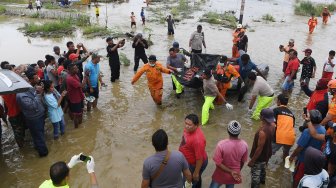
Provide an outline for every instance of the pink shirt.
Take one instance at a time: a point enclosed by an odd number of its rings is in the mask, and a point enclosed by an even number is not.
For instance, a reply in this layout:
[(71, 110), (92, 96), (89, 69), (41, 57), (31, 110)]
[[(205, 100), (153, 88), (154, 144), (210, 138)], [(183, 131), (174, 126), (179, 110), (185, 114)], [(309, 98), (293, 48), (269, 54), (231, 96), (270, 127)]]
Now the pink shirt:
[(214, 153), (213, 159), (215, 163), (216, 164), (216, 168), (213, 174), (212, 179), (216, 182), (220, 184), (238, 184), (242, 182), (235, 181), (232, 176), (228, 173), (224, 171), (219, 167), (217, 165), (218, 165), (222, 164), (231, 169), (235, 171), (240, 173), (241, 163), (241, 162), (245, 162), (247, 161), (248, 153), (248, 147), (247, 143), (243, 140), (239, 139), (226, 139), (219, 142), (218, 143), (215, 150), (215, 155)]

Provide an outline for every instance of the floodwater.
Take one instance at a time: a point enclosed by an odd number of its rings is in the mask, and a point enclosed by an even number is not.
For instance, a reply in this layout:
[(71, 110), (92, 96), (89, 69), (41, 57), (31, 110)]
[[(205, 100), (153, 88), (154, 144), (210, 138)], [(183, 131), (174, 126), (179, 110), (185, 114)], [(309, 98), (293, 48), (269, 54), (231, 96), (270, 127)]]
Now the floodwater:
[[(26, 143), (24, 149), (18, 149), (15, 144), (11, 130), (5, 128), (2, 143), (2, 153), (0, 157), (0, 187), (38, 187), (45, 179), (49, 179), (49, 166), (57, 161), (69, 161), (72, 155), (82, 152), (95, 158), (96, 165), (95, 169), (100, 187), (126, 188), (135, 187), (140, 187), (141, 181), (142, 164), (145, 158), (154, 153), (154, 149), (151, 144), (151, 136), (154, 131), (160, 128), (165, 129), (169, 136), (169, 149), (177, 151), (182, 135), (185, 115), (192, 113), (200, 115), (203, 101), (200, 91), (188, 88), (181, 99), (176, 99), (173, 93), (170, 76), (164, 75), (164, 89), (163, 106), (157, 107), (153, 102), (149, 94), (146, 84), (146, 80), (142, 77), (133, 87), (130, 83), (133, 73), (132, 66), (122, 66), (120, 82), (112, 84), (108, 82), (110, 73), (106, 57), (100, 62), (102, 71), (105, 75), (104, 79), (108, 86), (102, 89), (97, 110), (85, 114), (84, 122), (78, 129), (74, 129), (71, 122), (67, 121), (66, 134), (57, 141), (52, 140), (52, 126), (48, 122), (46, 126), (46, 140), (50, 152), (47, 158), (39, 158), (33, 148), (30, 135), (26, 133)], [(299, 58), (303, 58), (302, 50), (308, 47), (313, 48), (313, 55), (318, 65), (316, 77), (321, 76), (323, 62), (327, 57), (328, 51), (334, 47), (332, 42), (336, 39), (334, 35), (336, 29), (334, 16), (327, 27), (319, 24), (313, 35), (307, 35), (307, 17), (293, 16), (293, 5), (291, 1), (273, 0), (251, 0), (246, 2), (244, 21), (255, 31), (246, 33), (249, 37), (249, 53), (256, 64), (265, 63), (270, 66), (269, 82), (278, 95), (280, 91), (282, 73), (281, 71), (283, 54), (278, 51), (279, 44), (286, 44), (289, 38), (294, 38), (299, 52)], [(15, 30), (29, 20), (18, 18), (1, 18), (0, 29), (0, 61), (6, 60), (13, 64), (34, 63), (39, 59), (44, 59), (45, 54), (51, 53), (53, 45), (59, 45), (62, 50), (66, 50), (65, 43), (69, 40), (76, 42), (83, 42), (89, 50), (98, 51), (105, 56), (105, 42), (102, 38), (86, 39), (79, 32), (73, 37), (67, 36), (61, 39), (30, 38)], [(254, 134), (261, 122), (250, 120), (246, 114), (248, 102), (241, 104), (236, 103), (236, 97), (231, 95), (227, 99), (235, 106), (233, 111), (226, 110), (224, 106), (218, 106), (210, 113), (210, 121), (207, 127), (203, 128), (207, 141), (206, 149), (210, 160), (209, 164), (203, 175), (204, 182), (203, 186), (208, 188), (215, 166), (211, 159), (217, 142), (223, 138), (227, 138), (226, 125), (231, 120), (236, 119), (243, 125), (240, 137), (245, 139), (251, 148)], [(155, 44), (148, 49), (146, 54), (156, 54), (159, 60), (165, 63), (169, 48), (174, 40), (179, 41), (181, 47), (187, 47), (190, 34), (195, 30), (198, 23), (198, 18), (204, 11), (193, 12), (194, 19), (185, 20), (177, 24), (176, 34), (173, 38), (166, 35), (166, 26), (148, 22), (148, 27), (152, 29), (152, 39)], [(107, 4), (108, 26), (119, 28), (125, 32), (130, 31), (129, 15), (132, 10), (139, 20), (140, 8), (144, 5), (141, 0), (131, 0), (123, 4)], [(208, 47), (207, 53), (218, 54), (231, 54), (231, 30), (203, 23), (206, 42)], [(282, 167), (280, 152), (271, 159), (267, 172), (266, 187), (290, 187), (291, 173)], [(298, 80), (289, 105), (295, 114), (297, 126), (302, 123), (301, 110), (308, 100), (304, 93), (300, 91)], [(71, 187), (89, 187), (89, 178), (84, 164), (79, 164), (71, 170), (70, 183)], [(220, 11), (231, 10), (238, 10), (240, 6), (238, 0), (209, 0), (202, 7), (205, 11), (212, 10)], [(265, 13), (273, 14), (277, 22), (273, 23), (252, 22), (253, 19), (259, 19)], [(243, 169), (243, 184), (236, 187), (249, 187), (250, 181), (250, 170), (246, 165)], [(132, 61), (134, 52), (131, 47), (131, 41), (127, 41), (125, 47), (119, 51), (125, 53)], [(99, 22), (105, 24), (106, 6), (102, 4)], [(148, 35), (138, 20), (137, 32), (142, 32)], [(146, 10), (148, 20), (155, 16)], [(94, 16), (94, 9), (88, 10), (84, 9)], [(313, 79), (311, 86), (315, 84), (317, 79)], [(169, 14), (164, 8), (163, 12)]]

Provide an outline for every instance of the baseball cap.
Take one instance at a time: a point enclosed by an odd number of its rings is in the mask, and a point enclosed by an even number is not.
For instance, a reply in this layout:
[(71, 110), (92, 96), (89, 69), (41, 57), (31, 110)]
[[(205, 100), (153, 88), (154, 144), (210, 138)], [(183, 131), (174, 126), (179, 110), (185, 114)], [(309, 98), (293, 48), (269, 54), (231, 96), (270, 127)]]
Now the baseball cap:
[(242, 28), (242, 24), (238, 24), (237, 27), (238, 29)]
[(335, 89), (336, 89), (336, 79), (332, 79), (334, 80), (330, 80), (328, 83), (328, 88)]
[(229, 122), (228, 125), (227, 129), (230, 134), (235, 135), (239, 135), (241, 131), (241, 126), (239, 122), (235, 120), (233, 120)]
[(73, 53), (69, 55), (69, 60), (73, 61), (75, 59), (79, 57), (80, 56), (74, 53)]
[(99, 57), (103, 57), (97, 53), (92, 53), (91, 58), (92, 56), (92, 59)]
[(154, 55), (150, 55), (148, 59), (150, 61), (157, 61), (156, 56)]
[(274, 123), (275, 121), (274, 114), (273, 110), (269, 108), (266, 108), (262, 110), (260, 114), (263, 119), (267, 122), (270, 123)]
[(309, 48), (308, 48), (303, 51), (303, 52), (312, 53), (312, 50)]
[(173, 48), (179, 48), (179, 43), (178, 42), (174, 42), (173, 44)]

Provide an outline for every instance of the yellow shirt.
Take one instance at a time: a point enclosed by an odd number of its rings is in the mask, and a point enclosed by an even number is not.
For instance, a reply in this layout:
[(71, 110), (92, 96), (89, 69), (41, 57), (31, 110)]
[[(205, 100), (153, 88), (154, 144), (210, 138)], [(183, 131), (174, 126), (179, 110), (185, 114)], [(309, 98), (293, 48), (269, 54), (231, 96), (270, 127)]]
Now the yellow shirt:
[(99, 15), (99, 7), (95, 7), (96, 16), (97, 15)]
[(69, 185), (61, 186), (57, 186), (59, 187), (54, 186), (52, 180), (46, 180), (38, 187), (41, 188), (69, 188)]

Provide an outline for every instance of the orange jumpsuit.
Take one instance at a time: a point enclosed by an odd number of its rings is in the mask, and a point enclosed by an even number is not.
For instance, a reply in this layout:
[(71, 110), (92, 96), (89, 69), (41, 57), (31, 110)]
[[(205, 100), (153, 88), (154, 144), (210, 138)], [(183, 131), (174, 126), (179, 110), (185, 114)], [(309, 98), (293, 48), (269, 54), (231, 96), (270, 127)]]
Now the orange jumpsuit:
[(309, 29), (309, 33), (312, 34), (317, 24), (317, 18), (313, 17), (315, 18), (310, 18), (308, 22)]
[(148, 87), (150, 91), (151, 95), (153, 99), (156, 104), (160, 105), (162, 101), (162, 97), (163, 81), (162, 72), (168, 74), (170, 73), (170, 70), (164, 67), (158, 62), (155, 63), (157, 64), (153, 67), (150, 66), (149, 63), (145, 64), (142, 68), (137, 71), (132, 80), (132, 83), (136, 82), (141, 76), (144, 73), (146, 73)]
[(240, 57), (238, 49), (238, 43), (240, 38), (238, 37), (240, 33), (241, 30), (237, 30), (237, 29), (233, 32), (232, 36), (233, 34), (233, 41), (232, 39), (233, 44), (232, 49), (232, 57), (234, 58), (238, 58)]
[[(238, 78), (240, 77), (240, 74), (238, 72), (235, 68), (235, 67), (230, 64), (225, 65), (227, 66), (222, 67), (218, 64), (216, 68), (216, 73), (219, 74), (223, 75), (224, 74), (229, 78), (233, 77)], [(231, 82), (223, 83), (224, 82), (217, 81), (217, 84), (216, 84), (219, 91), (222, 95), (224, 98), (228, 89), (231, 87)], [(224, 103), (224, 102), (221, 98), (217, 97), (216, 96), (215, 103), (219, 105), (220, 105)]]
[(328, 20), (331, 15), (329, 11), (327, 10), (325, 10), (323, 11), (321, 17), (322, 15), (323, 23), (326, 24), (327, 24)]

